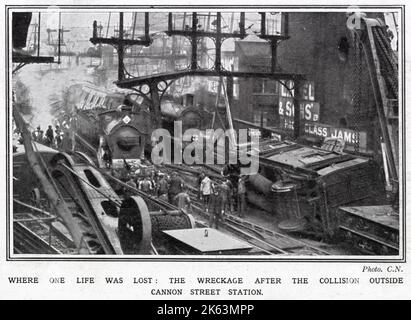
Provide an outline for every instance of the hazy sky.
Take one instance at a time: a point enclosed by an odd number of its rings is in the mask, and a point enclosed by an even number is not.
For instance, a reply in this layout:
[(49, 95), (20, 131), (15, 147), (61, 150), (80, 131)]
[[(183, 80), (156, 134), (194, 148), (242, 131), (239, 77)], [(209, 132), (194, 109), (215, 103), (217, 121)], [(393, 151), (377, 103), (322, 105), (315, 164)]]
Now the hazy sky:
[[(104, 36), (110, 37), (114, 35), (114, 29), (118, 27), (119, 13), (115, 12), (110, 13), (105, 10), (88, 10), (82, 9), (70, 11), (66, 10), (61, 11), (61, 26), (71, 31), (64, 34), (64, 37), (70, 49), (74, 51), (83, 51), (92, 45), (89, 40), (92, 35), (92, 25), (94, 20), (103, 26), (102, 32)], [(41, 11), (41, 37), (43, 44), (47, 38), (47, 28), (54, 29), (58, 29), (59, 25), (59, 12), (50, 10)], [(150, 33), (167, 30), (168, 12), (150, 12)], [(247, 33), (252, 34), (258, 32), (260, 25), (258, 20), (260, 16), (258, 13), (248, 12), (246, 15), (246, 23)], [(228, 28), (238, 28), (239, 16), (238, 12), (235, 13), (234, 22), (230, 23), (232, 12), (224, 12), (222, 16), (223, 31), (227, 32)], [(132, 25), (132, 18), (133, 12), (124, 12), (124, 24), (126, 29)], [(137, 26), (142, 26), (136, 30), (140, 30), (142, 36), (144, 21), (144, 13), (140, 11), (137, 15)], [(204, 26), (208, 12), (201, 12), (200, 23)], [(175, 13), (179, 18), (178, 25), (183, 25), (183, 13)], [(34, 13), (32, 19), (32, 25), (38, 21), (38, 13)], [(274, 19), (275, 15), (268, 13), (267, 18)], [(57, 38), (57, 33), (54, 33), (52, 37)], [(191, 24), (191, 21), (186, 21), (185, 24)]]
[[(89, 40), (92, 35), (92, 27), (94, 19), (103, 26), (102, 33), (104, 37), (106, 36), (110, 37), (114, 35), (114, 29), (118, 28), (119, 18), (119, 12), (114, 12), (110, 13), (106, 11), (94, 12), (96, 11), (77, 10), (79, 11), (62, 11), (60, 24), (64, 29), (71, 30), (64, 34), (64, 38), (70, 50), (77, 51), (83, 51), (92, 45)], [(57, 30), (59, 26), (59, 12), (41, 11), (41, 37), (43, 45), (48, 38), (47, 29), (53, 29)], [(150, 33), (162, 32), (167, 30), (168, 24), (168, 12), (156, 12), (150, 14)], [(223, 13), (222, 18), (223, 31), (228, 30), (231, 26), (234, 30), (238, 28), (239, 16), (238, 11), (234, 17), (234, 22), (231, 24), (232, 13)], [(259, 13), (248, 13), (246, 16), (246, 27), (251, 27), (247, 31), (251, 34), (258, 31), (259, 27), (258, 19)], [(143, 11), (137, 14), (136, 25), (142, 27), (136, 28), (140, 33), (135, 36), (143, 35), (144, 15)], [(132, 12), (124, 12), (124, 23), (125, 29), (132, 27)], [(33, 37), (34, 24), (38, 22), (38, 13), (33, 13), (31, 30), (29, 32), (29, 42)], [(203, 28), (207, 18), (207, 12), (206, 12), (199, 18)], [(176, 13), (178, 17), (177, 23), (183, 25), (183, 13)], [(57, 33), (52, 33), (53, 40), (57, 40)], [(185, 21), (186, 24), (191, 24), (191, 21)]]

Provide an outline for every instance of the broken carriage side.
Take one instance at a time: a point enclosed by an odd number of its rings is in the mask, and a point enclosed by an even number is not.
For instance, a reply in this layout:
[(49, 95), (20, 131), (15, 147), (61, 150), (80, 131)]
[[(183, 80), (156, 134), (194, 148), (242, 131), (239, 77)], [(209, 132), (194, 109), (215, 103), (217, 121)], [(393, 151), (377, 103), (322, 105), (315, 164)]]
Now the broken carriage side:
[[(252, 190), (248, 195), (249, 201), (258, 201), (253, 193), (265, 194), (265, 198), (269, 200), (275, 213), (281, 216), (282, 220), (279, 224), (279, 228), (288, 232), (305, 232), (320, 236), (331, 241), (346, 239), (352, 240), (356, 236), (361, 238), (356, 245), (369, 252), (378, 252), (382, 254), (398, 254), (398, 214), (393, 214), (389, 201), (385, 194), (384, 185), (378, 165), (374, 160), (345, 153), (325, 150), (320, 148), (310, 147), (287, 141), (282, 142), (271, 140), (260, 145), (260, 167), (259, 178), (250, 177), (248, 183)], [(368, 210), (368, 216), (358, 214), (359, 209), (347, 208), (347, 206), (360, 206)]]
[[(157, 248), (162, 251), (165, 244), (163, 230), (193, 229), (195, 225), (194, 219), (185, 212), (136, 190), (138, 195), (121, 199), (112, 188), (104, 176), (94, 165), (91, 159), (81, 152), (66, 153), (35, 143), (36, 153), (39, 160), (47, 169), (45, 171), (60, 198), (67, 206), (82, 237), (82, 245), (88, 254), (109, 254), (113, 255), (132, 254), (158, 254)], [(34, 207), (53, 212), (52, 206), (44, 193), (27, 160), (24, 148), (13, 155), (13, 165), (14, 175), (18, 178), (12, 183), (16, 202), (14, 209), (15, 214), (28, 211), (25, 204), (30, 204)], [(59, 218), (50, 225), (50, 238), (52, 233), (56, 234), (55, 228), (63, 231), (71, 244), (71, 253), (76, 253), (75, 248), (70, 231), (61, 226)], [(45, 253), (36, 251), (34, 246), (31, 251), (22, 253)], [(124, 182), (116, 181), (124, 186)], [(19, 237), (14, 237), (17, 242)]]

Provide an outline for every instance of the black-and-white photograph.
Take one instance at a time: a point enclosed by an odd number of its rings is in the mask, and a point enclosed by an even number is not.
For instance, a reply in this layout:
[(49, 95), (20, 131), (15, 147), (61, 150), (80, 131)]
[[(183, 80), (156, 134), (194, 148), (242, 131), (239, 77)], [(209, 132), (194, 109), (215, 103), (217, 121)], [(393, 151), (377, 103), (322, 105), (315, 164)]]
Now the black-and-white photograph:
[(213, 8), (150, 9), (123, 7), (33, 7), (15, 6), (7, 9), (8, 96), (9, 194), (9, 250), (12, 257), (40, 256), (51, 257), (140, 257), (199, 258), (203, 256), (216, 259), (237, 257), (253, 259), (367, 257), (401, 257), (403, 244), (402, 171), (403, 80), (402, 69), (403, 32), (401, 11), (387, 7), (378, 10), (354, 7), (322, 9)]

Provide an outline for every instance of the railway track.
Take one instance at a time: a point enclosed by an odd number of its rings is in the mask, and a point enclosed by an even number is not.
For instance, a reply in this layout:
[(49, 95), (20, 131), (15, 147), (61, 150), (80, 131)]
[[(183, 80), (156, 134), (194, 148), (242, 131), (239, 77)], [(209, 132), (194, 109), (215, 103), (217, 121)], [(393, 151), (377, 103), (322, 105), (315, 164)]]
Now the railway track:
[(399, 247), (395, 244), (374, 235), (369, 234), (365, 232), (344, 226), (339, 226), (341, 231), (350, 242), (364, 254), (373, 254), (376, 252), (382, 255), (397, 255), (399, 251)]
[[(271, 230), (257, 224), (248, 221), (232, 214), (224, 214), (224, 218), (221, 224), (224, 229), (234, 235), (246, 241), (258, 249), (266, 254), (287, 255), (331, 255), (328, 251), (286, 234)], [(209, 214), (203, 209), (203, 205), (197, 200), (198, 188), (188, 184), (189, 195), (192, 200), (192, 207), (194, 212), (205, 220), (199, 224), (207, 227)], [(168, 173), (170, 169), (174, 170), (178, 170), (185, 175), (197, 175), (199, 171), (189, 170), (183, 166), (169, 166)], [(205, 170), (212, 170), (206, 167)], [(216, 174), (214, 169), (212, 173)]]
[(228, 225), (233, 226), (250, 233), (267, 243), (271, 246), (275, 247), (280, 253), (287, 254), (294, 254), (317, 255), (331, 255), (328, 251), (291, 236), (271, 230), (267, 229), (256, 224), (254, 224), (233, 215), (226, 215), (225, 221)]
[[(330, 255), (327, 251), (290, 236), (271, 230), (232, 215), (226, 214), (222, 223), (222, 227), (229, 233), (248, 242), (255, 248), (254, 254), (279, 255)], [(25, 226), (33, 232), (45, 242), (56, 247), (56, 250), (62, 253), (73, 253), (74, 247), (71, 240), (57, 229), (45, 222), (37, 219), (32, 215), (27, 216), (30, 221), (24, 222)], [(198, 188), (192, 185), (196, 185), (197, 178), (200, 170), (184, 165), (177, 166), (171, 165), (161, 168), (167, 173), (171, 173), (171, 171), (178, 171), (188, 179), (191, 183), (186, 183), (189, 188), (189, 193), (192, 199), (197, 198)], [(163, 209), (178, 209), (167, 202), (162, 201), (153, 196), (145, 194), (139, 190), (134, 189), (135, 193), (143, 197), (146, 201), (150, 202)], [(198, 223), (207, 226), (208, 217), (208, 213), (202, 209), (202, 204), (195, 200), (193, 200), (193, 210), (199, 218), (201, 217), (206, 220)], [(216, 183), (221, 183), (222, 177), (217, 173), (217, 169), (203, 166), (201, 171), (205, 172), (211, 176)], [(103, 173), (111, 178), (111, 174)]]
[[(264, 228), (250, 223), (245, 220), (237, 218), (233, 215), (226, 215), (226, 220), (221, 224), (225, 231), (250, 243), (254, 248), (254, 254), (263, 254), (268, 255), (281, 254), (285, 255), (294, 254), (299, 250), (306, 250), (305, 255), (319, 255), (330, 254), (324, 250), (315, 247), (293, 238)], [(159, 200), (154, 197), (134, 188), (130, 188), (123, 183), (121, 184), (135, 192), (149, 202), (154, 202), (161, 207), (165, 207), (178, 209), (171, 204)], [(208, 221), (208, 213), (203, 210), (200, 202), (192, 200), (193, 204), (192, 207), (197, 215), (197, 218), (202, 217)], [(191, 172), (184, 166), (167, 166), (164, 172), (169, 174), (173, 171), (178, 170), (187, 174), (196, 175), (196, 171)], [(196, 199), (198, 190), (191, 185), (187, 184), (191, 198)], [(207, 222), (196, 219), (197, 225), (207, 227)], [(105, 173), (109, 178), (114, 179), (111, 175)]]
[[(54, 217), (50, 215), (41, 215), (33, 209), (32, 212), (26, 212), (14, 213), (14, 223), (13, 236), (20, 241), (14, 243), (20, 247), (19, 251), (28, 251), (23, 253), (46, 254), (46, 253), (59, 254), (77, 254), (74, 242), (72, 240), (63, 230), (64, 226)], [(27, 235), (27, 239), (31, 239), (34, 244), (34, 246), (27, 241), (21, 238)], [(20, 204), (41, 211), (41, 210), (16, 200)], [(24, 245), (28, 245), (25, 250)], [(44, 244), (50, 249), (45, 248)]]
[[(317, 247), (303, 241), (287, 235), (267, 229), (230, 214), (225, 214), (221, 226), (228, 231), (238, 237), (246, 241), (266, 254), (273, 255), (314, 255), (331, 255), (328, 251)], [(196, 212), (208, 220), (209, 214), (202, 209), (198, 204), (194, 204), (192, 207)], [(202, 222), (203, 226), (208, 226), (207, 222)]]
[(13, 227), (13, 231), (14, 249), (15, 253), (22, 254), (61, 254), (63, 253), (49, 243), (47, 243), (44, 239), (24, 225), (20, 222), (14, 222)]

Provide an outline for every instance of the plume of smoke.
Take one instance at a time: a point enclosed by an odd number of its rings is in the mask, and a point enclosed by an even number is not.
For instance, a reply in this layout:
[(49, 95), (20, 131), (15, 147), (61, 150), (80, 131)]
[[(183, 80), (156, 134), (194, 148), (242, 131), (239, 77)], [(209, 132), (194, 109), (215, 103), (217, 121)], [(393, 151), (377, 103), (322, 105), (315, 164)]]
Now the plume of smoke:
[(20, 109), (20, 112), (24, 115), (26, 115), (31, 114), (31, 110), (30, 97), (29, 88), (23, 83), (19, 80), (18, 80), (13, 83), (13, 91), (19, 94), (17, 95), (16, 96), (16, 101), (19, 105)]
[[(66, 92), (70, 85), (92, 81), (92, 76), (87, 73), (87, 66), (81, 65), (66, 69), (47, 70), (45, 66), (33, 65), (28, 65), (22, 69), (16, 77), (14, 89), (18, 100), (21, 99), (30, 105), (32, 117), (30, 123), (31, 127), (34, 128), (40, 125), (43, 129), (56, 123), (59, 112), (57, 109), (61, 107), (61, 102), (64, 98)], [(56, 64), (51, 67), (55, 68)]]

